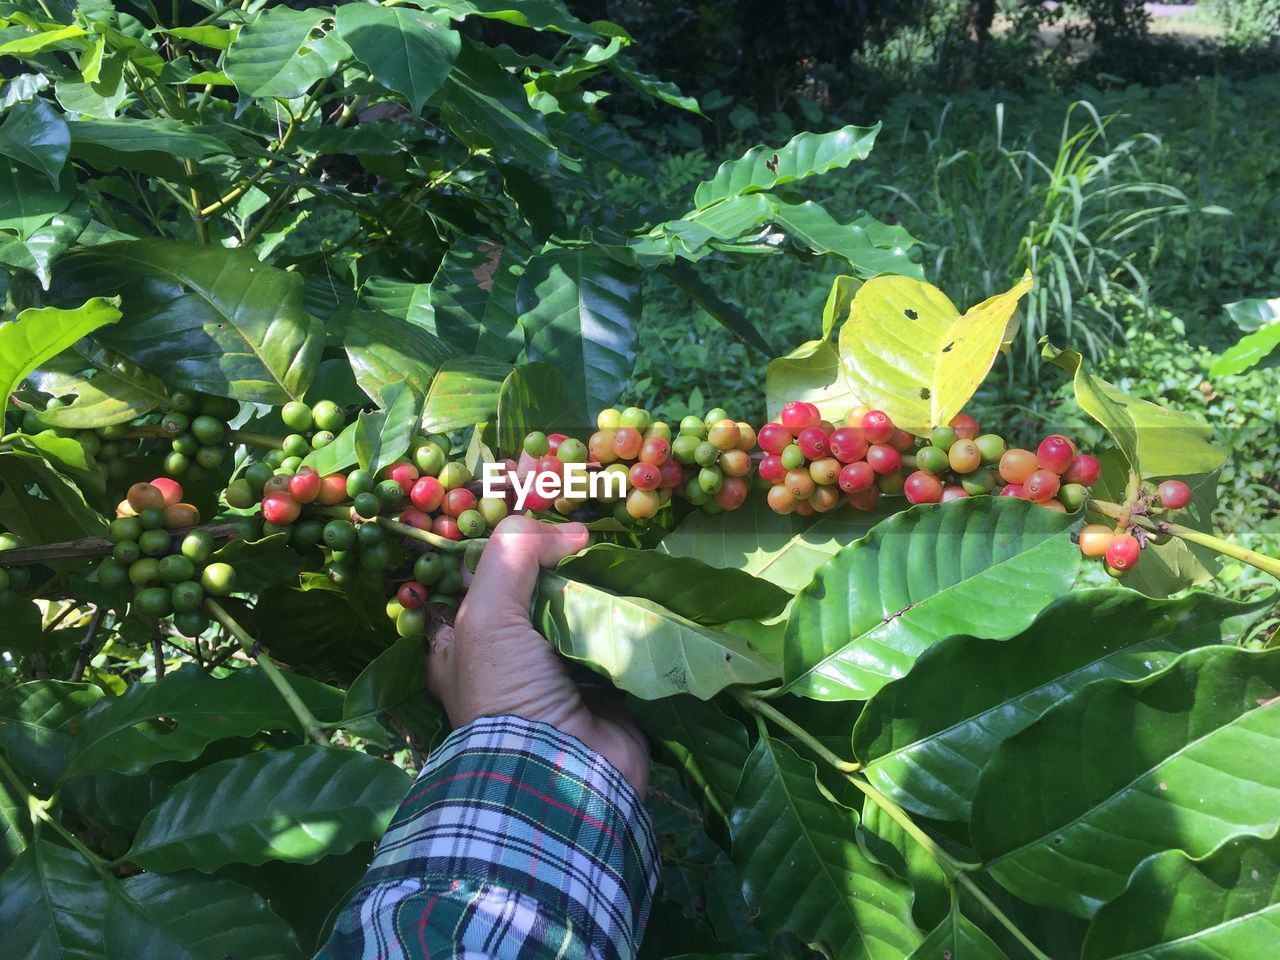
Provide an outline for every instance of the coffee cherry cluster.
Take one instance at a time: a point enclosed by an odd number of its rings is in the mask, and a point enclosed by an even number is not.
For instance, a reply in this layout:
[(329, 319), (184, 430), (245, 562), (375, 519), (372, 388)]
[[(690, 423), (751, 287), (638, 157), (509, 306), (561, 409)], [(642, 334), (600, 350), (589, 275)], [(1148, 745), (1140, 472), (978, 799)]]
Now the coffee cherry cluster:
[[(651, 518), (675, 495), (709, 512), (738, 509), (747, 497), (756, 432), (750, 424), (732, 419), (724, 409), (715, 408), (702, 417), (684, 416), (674, 435), (670, 424), (653, 420), (647, 411), (633, 406), (623, 410), (605, 409), (597, 416), (597, 429), (586, 442), (563, 435), (532, 432), (523, 441), (524, 452), (533, 459), (534, 486), (525, 501), (526, 508), (540, 513), (551, 510), (569, 517), (594, 520), (610, 510), (613, 517), (626, 525)], [(590, 470), (618, 476), (617, 482), (599, 484), (594, 502), (577, 495), (549, 497), (537, 492), (537, 478), (551, 473), (556, 481), (543, 489), (557, 488), (568, 464), (585, 463)]]
[(117, 516), (110, 525), (108, 536), (113, 544), (112, 553), (95, 568), (99, 583), (110, 589), (132, 588), (132, 606), (140, 612), (152, 617), (172, 616), (175, 629), (189, 637), (199, 636), (209, 625), (203, 607), (205, 596), (222, 597), (235, 589), (236, 573), (228, 563), (209, 561), (218, 544), (208, 530), (190, 529), (201, 522), (197, 508), (182, 501), (182, 487), (169, 477), (159, 477), (150, 482), (135, 483), (117, 509)]
[(1071, 440), (1057, 433), (1042, 440), (1035, 452), (1019, 448), (1007, 448), (1004, 438), (994, 433), (983, 434), (978, 420), (962, 412), (945, 425), (936, 428), (914, 454), (915, 469), (906, 479), (903, 492), (911, 503), (937, 503), (994, 493), (1022, 498), (1060, 512), (1073, 512), (1085, 504), (1088, 489), (1098, 478), (1100, 467), (1094, 456), (1079, 454)]
[(236, 416), (240, 409), (238, 402), (227, 398), (199, 394), (179, 390), (169, 396), (169, 408), (160, 419), (160, 430), (163, 436), (170, 438), (171, 449), (164, 459), (164, 472), (171, 477), (182, 477), (220, 469), (228, 462), (231, 446), (228, 441), (230, 430), (228, 421)]
[(856, 407), (848, 412), (843, 427), (822, 419), (819, 409), (806, 401), (790, 401), (782, 407), (778, 421), (762, 425), (757, 440), (764, 453), (759, 469), (760, 477), (771, 485), (766, 496), (769, 505), (776, 513), (807, 515), (826, 512), (838, 506), (844, 498), (858, 510), (871, 510), (882, 494), (894, 495), (902, 492), (901, 472), (904, 452), (909, 450), (915, 438), (895, 426), (890, 417), (882, 411)]
[[(506, 499), (476, 497), (470, 472), (463, 463), (449, 460), (450, 440), (439, 435), (419, 435), (413, 440), (407, 457), (374, 475), (363, 469), (319, 475), (313, 468), (283, 461), (273, 468), (271, 455), (247, 468), (225, 491), (228, 504), (239, 509), (260, 508), (262, 535), (284, 534), (297, 548), (321, 550), (324, 573), (338, 586), (362, 581), (379, 591), (391, 583), (394, 594), (387, 607), (402, 636), (423, 633), (429, 604), (456, 607), (463, 583), (463, 568), (474, 570), (484, 545), (481, 539), (509, 512)], [(470, 541), (461, 551), (435, 548), (414, 537), (401, 537), (394, 524), (426, 532), (440, 543)]]
[[(1089, 524), (1081, 529), (1078, 536), (1078, 544), (1083, 556), (1104, 559), (1108, 573), (1115, 578), (1121, 578), (1137, 566), (1148, 539), (1147, 532), (1130, 521), (1114, 528), (1105, 524)], [(1142, 515), (1151, 512), (1158, 504), (1158, 512), (1182, 510), (1190, 503), (1192, 494), (1188, 484), (1178, 480), (1166, 480), (1154, 488), (1149, 484), (1142, 484), (1129, 516)]]
[(43, 411), (28, 410), (23, 413), (21, 420), (21, 429), (24, 434), (35, 435), (49, 431), (60, 437), (76, 441), (83, 449), (87, 459), (102, 466), (110, 480), (122, 482), (129, 476), (129, 466), (125, 458), (137, 451), (139, 444), (137, 439), (127, 435), (128, 428), (122, 425), (116, 425), (92, 429), (75, 429), (49, 425), (42, 417), (42, 413), (51, 413), (67, 405), (61, 398), (53, 397), (48, 399)]

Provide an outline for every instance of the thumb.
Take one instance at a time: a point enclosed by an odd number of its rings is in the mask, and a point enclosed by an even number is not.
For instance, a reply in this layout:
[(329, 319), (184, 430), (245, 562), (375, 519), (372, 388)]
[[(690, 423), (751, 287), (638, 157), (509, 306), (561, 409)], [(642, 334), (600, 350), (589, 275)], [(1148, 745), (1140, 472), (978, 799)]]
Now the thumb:
[(467, 603), (477, 607), (483, 616), (508, 615), (526, 616), (540, 569), (554, 565), (564, 558), (585, 548), (590, 536), (582, 523), (548, 524), (525, 516), (509, 516), (500, 522), (486, 545), (468, 592)]

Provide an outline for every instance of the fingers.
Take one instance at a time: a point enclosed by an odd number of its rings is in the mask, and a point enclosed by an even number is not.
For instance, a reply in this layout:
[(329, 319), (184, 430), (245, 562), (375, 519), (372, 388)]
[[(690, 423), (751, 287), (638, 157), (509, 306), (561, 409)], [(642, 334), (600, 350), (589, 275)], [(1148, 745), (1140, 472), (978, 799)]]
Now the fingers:
[(527, 618), (530, 600), (541, 568), (552, 566), (564, 558), (585, 548), (589, 535), (585, 525), (578, 523), (552, 525), (522, 516), (511, 516), (502, 520), (488, 540), (465, 601), (472, 614), (472, 619), (514, 615)]

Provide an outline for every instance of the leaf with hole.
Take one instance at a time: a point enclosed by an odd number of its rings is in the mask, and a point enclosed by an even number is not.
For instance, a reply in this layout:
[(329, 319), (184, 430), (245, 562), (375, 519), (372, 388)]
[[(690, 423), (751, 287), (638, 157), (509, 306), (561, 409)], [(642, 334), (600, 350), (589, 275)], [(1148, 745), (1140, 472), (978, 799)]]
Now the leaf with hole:
[(257, 17), (239, 30), (224, 58), (224, 71), (245, 98), (273, 98), (294, 99), (300, 97), (316, 82), (332, 75), (341, 60), (351, 55), (351, 49), (336, 34), (324, 28), (323, 23), (329, 12), (319, 8), (297, 10), (279, 6), (262, 10)]

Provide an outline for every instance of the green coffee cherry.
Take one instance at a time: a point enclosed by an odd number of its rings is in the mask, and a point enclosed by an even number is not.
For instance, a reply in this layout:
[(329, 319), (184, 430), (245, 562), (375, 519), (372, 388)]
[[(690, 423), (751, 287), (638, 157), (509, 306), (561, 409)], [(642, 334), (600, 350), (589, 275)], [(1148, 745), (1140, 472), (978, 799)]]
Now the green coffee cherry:
[(333, 442), (336, 438), (335, 434), (330, 431), (318, 431), (311, 436), (311, 445), (314, 450), (319, 450), (324, 448)]
[(128, 577), (133, 586), (140, 587), (159, 581), (158, 568), (158, 561), (150, 557), (144, 557), (128, 566)]
[(372, 474), (362, 468), (353, 471), (347, 476), (346, 489), (348, 497), (354, 500), (362, 494), (374, 492), (375, 482)]
[(426, 552), (419, 556), (413, 566), (413, 578), (425, 586), (431, 586), (439, 580), (444, 571), (444, 567), (440, 555), (434, 552)]
[(484, 517), (479, 511), (473, 509), (462, 512), (457, 518), (458, 528), (464, 538), (471, 539), (483, 536), (488, 529), (488, 525)]
[(112, 521), (109, 527), (109, 539), (116, 544), (123, 541), (136, 541), (141, 534), (143, 529), (139, 520), (135, 517), (121, 517)]
[(548, 438), (545, 433), (534, 431), (526, 435), (523, 442), (523, 448), (526, 453), (535, 458), (545, 456), (549, 452), (550, 446)]
[(312, 520), (304, 520), (296, 524), (294, 530), (293, 543), (297, 546), (304, 549), (316, 546), (322, 541), (324, 524), (323, 522)]
[(164, 587), (146, 587), (136, 592), (134, 599), (134, 604), (141, 613), (148, 616), (157, 617), (167, 616), (171, 611), (171, 591)]
[(1000, 460), (1007, 448), (1004, 438), (994, 434), (985, 434), (976, 438), (975, 443), (979, 450), (984, 464), (994, 464)]
[(354, 526), (348, 521), (340, 519), (334, 519), (326, 523), (321, 536), (326, 546), (333, 550), (341, 551), (354, 549), (358, 543), (358, 536)]
[(311, 451), (311, 446), (307, 438), (296, 432), (285, 437), (283, 442), (282, 449), (286, 458), (293, 457), (301, 458), (307, 456)]
[(237, 577), (234, 568), (229, 564), (221, 562), (216, 562), (207, 565), (201, 572), (199, 582), (207, 596), (220, 597), (228, 595), (234, 591)]
[(99, 583), (109, 589), (117, 589), (125, 585), (129, 580), (128, 567), (112, 558), (108, 557), (99, 564), (96, 571)]
[(187, 457), (193, 457), (200, 447), (200, 443), (191, 433), (186, 433), (174, 438), (171, 444), (172, 452)]
[(172, 619), (175, 628), (184, 636), (191, 638), (200, 636), (209, 627), (209, 618), (201, 611), (197, 611), (175, 613)]
[(921, 448), (915, 453), (917, 468), (938, 476), (948, 471), (949, 467), (949, 460), (946, 452), (937, 447), (929, 445)]
[(225, 423), (208, 415), (200, 415), (191, 422), (191, 433), (201, 445), (210, 446), (222, 443), (226, 439), (227, 427)]
[(138, 542), (131, 540), (125, 540), (116, 543), (111, 554), (112, 558), (120, 564), (128, 565), (137, 561), (141, 556), (141, 550)]
[(931, 434), (931, 445), (941, 450), (945, 453), (949, 451), (958, 438), (955, 429), (949, 426), (939, 426), (934, 428)]
[[(361, 493), (354, 500), (353, 507), (356, 514), (362, 518), (367, 520), (377, 516), (381, 511), (383, 504), (379, 496), (373, 493)], [(397, 483), (397, 493), (399, 488)]]
[(158, 570), (161, 581), (175, 583), (191, 579), (195, 574), (195, 564), (188, 558), (179, 554), (172, 554), (159, 559)]
[(345, 424), (345, 417), (340, 407), (331, 400), (321, 400), (315, 404), (311, 411), (314, 426), (319, 430), (335, 432), (340, 431)]
[(375, 494), (385, 507), (395, 506), (404, 498), (403, 490), (398, 482), (391, 479), (387, 479), (378, 483), (375, 489)]
[(281, 408), (281, 418), (285, 426), (300, 433), (310, 430), (313, 425), (313, 410), (306, 404), (297, 400), (288, 402)]
[(250, 509), (258, 499), (249, 480), (245, 478), (240, 478), (231, 482), (226, 489), (224, 495), (227, 505), (237, 509)]
[(191, 580), (186, 580), (173, 585), (170, 596), (170, 601), (175, 613), (191, 613), (200, 610), (204, 599), (204, 591), (200, 584)]
[(425, 609), (403, 609), (396, 620), (396, 629), (399, 636), (405, 637), (426, 635), (427, 617)]
[(138, 543), (143, 555), (149, 557), (160, 557), (168, 553), (171, 543), (170, 533), (162, 529), (148, 529), (141, 534)]

